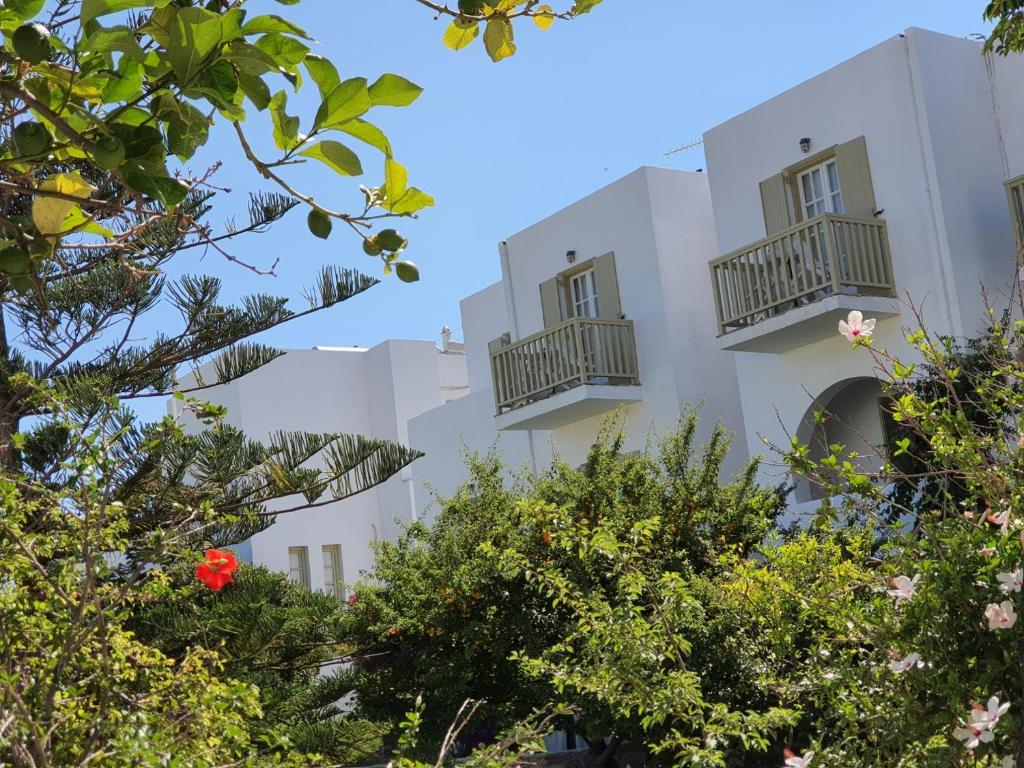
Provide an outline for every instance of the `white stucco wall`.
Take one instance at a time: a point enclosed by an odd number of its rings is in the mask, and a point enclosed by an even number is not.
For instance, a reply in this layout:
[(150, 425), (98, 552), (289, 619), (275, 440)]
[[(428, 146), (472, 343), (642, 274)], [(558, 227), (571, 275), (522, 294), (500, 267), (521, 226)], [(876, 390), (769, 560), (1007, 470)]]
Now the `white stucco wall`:
[(484, 390), (491, 391), (491, 378), (490, 361), (488, 343), (510, 330), (505, 304), (505, 292), (502, 282), (497, 282), (460, 300), (461, 319), (466, 355), (470, 390), (474, 392)]
[[(539, 285), (567, 268), (566, 252), (574, 249), (578, 263), (614, 251), (622, 313), (634, 323), (643, 400), (623, 406), (621, 414), (626, 421), (627, 450), (643, 450), (655, 434), (674, 427), (682, 407), (707, 399), (702, 429), (706, 435), (717, 418), (739, 429), (739, 400), (731, 354), (718, 351), (711, 327), (714, 320), (711, 294), (706, 285), (707, 263), (716, 253), (707, 180), (704, 174), (644, 167), (508, 238), (503, 274), (507, 295), (514, 302), (518, 328), (513, 327), (513, 338), (521, 338), (544, 329)], [(595, 416), (552, 431), (545, 452), (537, 445), (538, 465), (545, 466), (551, 450), (573, 464), (582, 463), (606, 416)], [(743, 460), (741, 442), (730, 471)]]
[[(1016, 156), (1024, 162), (1020, 98), (1024, 90), (1024, 57), (994, 62), (996, 88), (994, 92), (979, 43), (912, 28), (706, 132), (705, 142), (719, 253), (727, 253), (766, 235), (758, 183), (802, 159), (799, 138), (812, 138), (812, 152), (865, 136), (876, 201), (888, 226), (896, 286), (901, 298), (922, 308), (927, 326), (934, 333), (972, 334), (980, 330), (983, 311), (980, 290), (983, 283), (996, 291), (1013, 269), (1011, 230), (1003, 183)], [(841, 381), (874, 373), (866, 351), (854, 350), (839, 335), (781, 354), (743, 352), (736, 355), (747, 441), (752, 453), (765, 450), (762, 439), (784, 446), (815, 398)], [(902, 339), (901, 326), (914, 321), (897, 317), (879, 322), (875, 343), (913, 361)], [(767, 466), (763, 478), (780, 479), (781, 470)]]
[[(440, 353), (431, 341), (387, 341), (370, 349), (328, 347), (293, 351), (239, 380), (202, 392), (203, 398), (228, 407), (227, 422), (244, 430), (252, 439), (263, 440), (279, 430), (350, 433), (408, 443), (408, 421), (421, 412), (440, 406), (445, 400), (467, 392), (464, 355)], [(381, 485), (353, 497), (318, 508), (280, 515), (272, 528), (254, 537), (246, 546), (254, 562), (282, 572), (288, 572), (288, 547), (306, 546), (308, 550), (311, 588), (323, 588), (322, 545), (341, 545), (344, 580), (352, 582), (373, 563), (369, 543), (377, 537), (394, 537), (400, 524), (415, 517), (412, 471), (407, 468)], [(273, 509), (284, 509), (297, 502), (286, 499), (272, 504)], [(193, 419), (184, 418), (190, 429), (200, 429)]]

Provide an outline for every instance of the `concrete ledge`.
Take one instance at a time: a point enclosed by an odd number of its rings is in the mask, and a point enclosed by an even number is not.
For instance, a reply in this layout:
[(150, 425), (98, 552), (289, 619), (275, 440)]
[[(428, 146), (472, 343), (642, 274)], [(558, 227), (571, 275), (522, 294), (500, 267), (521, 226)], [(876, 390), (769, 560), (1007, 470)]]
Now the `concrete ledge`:
[(635, 402), (644, 399), (642, 386), (630, 385), (619, 386), (590, 384), (575, 387), (495, 416), (496, 427), (500, 430), (552, 429), (612, 410), (622, 403)]
[(793, 308), (782, 314), (767, 319), (752, 326), (740, 329), (718, 337), (719, 348), (725, 350), (770, 353), (781, 353), (836, 335), (838, 321), (845, 318), (851, 310), (860, 310), (867, 317), (882, 319), (894, 317), (900, 314), (896, 298), (841, 294), (831, 296), (810, 304)]

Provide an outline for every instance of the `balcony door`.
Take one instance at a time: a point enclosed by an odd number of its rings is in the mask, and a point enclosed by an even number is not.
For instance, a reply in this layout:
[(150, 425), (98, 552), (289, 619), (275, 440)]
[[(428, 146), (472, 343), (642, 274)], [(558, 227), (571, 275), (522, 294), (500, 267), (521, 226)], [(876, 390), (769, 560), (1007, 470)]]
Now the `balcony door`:
[[(576, 318), (600, 318), (599, 301), (595, 269), (589, 268), (569, 277), (569, 295), (572, 306), (572, 316)], [(605, 370), (605, 351), (599, 327), (593, 324), (583, 324), (580, 330), (583, 347), (580, 359), (589, 374)]]
[(799, 173), (798, 182), (804, 219), (808, 220), (827, 213), (843, 214), (844, 210), (837, 162), (834, 158)]
[[(831, 158), (798, 174), (797, 183), (804, 220), (807, 221), (826, 214), (840, 214), (844, 213), (838, 166), (836, 158)], [(832, 225), (823, 223), (807, 231), (804, 244), (811, 262), (805, 266), (811, 274), (827, 283), (831, 281), (830, 261), (827, 254), (828, 240), (825, 228)], [(842, 253), (843, 249), (841, 243), (837, 242), (837, 246)]]

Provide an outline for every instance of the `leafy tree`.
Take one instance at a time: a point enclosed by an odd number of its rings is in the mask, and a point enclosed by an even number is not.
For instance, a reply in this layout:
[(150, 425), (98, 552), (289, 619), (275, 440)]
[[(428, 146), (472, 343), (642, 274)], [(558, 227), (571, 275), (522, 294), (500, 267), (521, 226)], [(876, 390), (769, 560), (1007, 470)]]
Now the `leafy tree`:
[[(261, 232), (298, 206), (305, 211), (312, 235), (327, 238), (338, 223), (356, 234), (363, 250), (407, 282), (417, 280), (418, 268), (403, 257), (408, 240), (388, 224), (433, 205), (430, 195), (412, 186), (386, 135), (365, 118), (377, 109), (411, 105), (421, 88), (398, 74), (342, 79), (332, 61), (312, 53), (307, 32), (277, 13), (250, 14), (245, 0), (8, 0), (0, 10), (0, 364), (0, 463), (8, 501), (2, 514), (4, 634), (0, 638), (0, 761), (20, 766), (154, 764), (196, 765), (287, 759), (288, 737), (308, 745), (333, 710), (324, 706), (329, 686), (310, 679), (307, 666), (320, 658), (281, 646), (259, 660), (280, 664), (280, 676), (264, 676), (263, 702), (282, 709), (262, 724), (255, 689), (217, 672), (226, 663), (255, 683), (259, 670), (245, 666), (242, 637), (229, 642), (226, 662), (215, 651), (219, 607), (171, 623), (145, 641), (128, 630), (130, 620), (144, 623), (158, 601), (183, 612), (184, 578), (206, 548), (230, 546), (267, 527), (277, 515), (329, 503), (381, 483), (417, 456), (399, 445), (355, 436), (282, 433), (260, 444), (222, 422), (223, 411), (197, 398), (204, 389), (239, 378), (281, 355), (252, 337), (304, 315), (328, 309), (372, 287), (377, 279), (334, 265), (314, 276), (300, 303), (262, 293), (225, 303), (218, 277), (180, 273), (192, 253), (218, 253), (231, 265), (261, 271), (232, 253), (237, 238)], [(185, 165), (216, 136), (224, 142), (226, 162), (249, 162), (268, 184), (250, 196), (248, 222), (213, 225), (215, 167), (193, 175)], [(362, 158), (337, 138), (357, 141), (380, 155), (377, 185), (366, 185), (360, 211), (338, 210), (300, 190), (299, 164), (313, 160), (346, 177), (363, 174)], [(266, 610), (305, 625), (298, 639), (325, 632), (309, 623), (326, 609), (321, 601), (300, 602), (244, 568), (237, 579), (278, 602)], [(187, 435), (173, 419), (144, 424), (125, 402), (174, 395), (210, 429)], [(479, 9), (478, 23), (511, 25), (520, 16), (545, 16), (533, 3), (504, 3)], [(301, 89), (315, 91), (317, 107), (303, 119), (288, 112), (287, 95)], [(261, 608), (242, 594), (233, 606), (257, 619)], [(565, 17), (589, 10), (594, 2), (577, 2), (554, 14)], [(278, 151), (273, 158), (256, 154), (264, 133)], [(194, 385), (176, 386), (182, 367), (196, 372)]]
[[(430, 716), (427, 726), (440, 730), (462, 698), (484, 699), (480, 722), (495, 731), (544, 701), (556, 701), (577, 711), (574, 728), (586, 737), (600, 764), (611, 764), (625, 742), (663, 750), (668, 761), (678, 759), (689, 746), (702, 696), (714, 712), (763, 706), (764, 716), (734, 714), (714, 735), (757, 740), (754, 728), (772, 732), (792, 720), (775, 706), (779, 697), (759, 683), (759, 665), (752, 649), (743, 644), (740, 624), (720, 609), (716, 581), (746, 559), (771, 530), (785, 500), (781, 490), (758, 488), (753, 481), (756, 465), (752, 464), (734, 482), (721, 486), (719, 478), (729, 442), (720, 428), (701, 451), (695, 446), (696, 416), (691, 413), (655, 454), (622, 454), (620, 437), (610, 424), (579, 470), (559, 461), (545, 474), (511, 489), (501, 486), (502, 470), (492, 459), (474, 464), (471, 483), (443, 505), (433, 529), (415, 525), (397, 545), (382, 544), (372, 581), (360, 586), (353, 635), (365, 660), (359, 701), (368, 716), (393, 720), (387, 710), (425, 690), (450, 692), (446, 705)], [(651, 697), (676, 701), (683, 710), (653, 712)], [(661, 614), (643, 584), (660, 594), (672, 616)]]
[(335, 596), (291, 584), (283, 575), (243, 564), (236, 575), (236, 587), (214, 594), (195, 582), (189, 566), (172, 569), (168, 575), (178, 588), (158, 603), (152, 603), (135, 612), (128, 625), (142, 641), (158, 647), (174, 658), (181, 658), (198, 648), (218, 653), (225, 676), (256, 687), (264, 718), (250, 727), (255, 738), (266, 740), (279, 733), (293, 749), (304, 754), (317, 754), (332, 764), (355, 764), (380, 756), (383, 727), (351, 717), (338, 705), (353, 689), (353, 673), (345, 664), (349, 650), (344, 613)]
[[(1024, 679), (1022, 673), (1021, 581), (1024, 543), (1021, 493), (1024, 397), (1020, 386), (1024, 369), (1019, 352), (1023, 329), (1019, 288), (1014, 287), (1012, 313), (991, 312), (989, 332), (964, 346), (932, 337), (924, 328), (908, 333), (907, 340), (922, 363), (909, 364), (864, 340), (850, 353), (870, 354), (894, 398), (893, 415), (903, 434), (879, 477), (864, 476), (846, 457), (846, 447), (836, 444), (818, 467), (797, 444), (788, 456), (794, 469), (820, 479), (839, 468), (839, 478), (827, 483), (828, 492), (843, 497), (839, 507), (824, 503), (818, 525), (827, 529), (854, 517), (862, 520), (870, 534), (882, 533), (883, 547), (858, 562), (871, 565), (870, 595), (850, 622), (850, 635), (858, 638), (857, 653), (837, 654), (828, 680), (812, 679), (832, 717), (816, 723), (815, 748), (823, 764), (925, 768), (954, 765), (1024, 765)], [(885, 515), (894, 502), (886, 487), (895, 483), (923, 489), (919, 495), (906, 494), (901, 519), (890, 525)], [(913, 475), (905, 473), (910, 450)]]
[(511, 657), (514, 652), (551, 643), (562, 628), (558, 612), (526, 588), (525, 580), (506, 578), (480, 546), (489, 542), (520, 546), (544, 546), (532, 530), (524, 532), (516, 492), (503, 486), (504, 469), (494, 455), (469, 461), (470, 481), (452, 498), (444, 501), (432, 527), (420, 522), (410, 524), (397, 541), (377, 544), (375, 565), (367, 581), (356, 586), (348, 632), (360, 673), (357, 683), (359, 713), (369, 719), (397, 726), (423, 692), (428, 698), (418, 724), (419, 750), (410, 754), (427, 758), (444, 735), (467, 699), (481, 702), (463, 733), (461, 746), (494, 736), (548, 700), (547, 688), (530, 680)]

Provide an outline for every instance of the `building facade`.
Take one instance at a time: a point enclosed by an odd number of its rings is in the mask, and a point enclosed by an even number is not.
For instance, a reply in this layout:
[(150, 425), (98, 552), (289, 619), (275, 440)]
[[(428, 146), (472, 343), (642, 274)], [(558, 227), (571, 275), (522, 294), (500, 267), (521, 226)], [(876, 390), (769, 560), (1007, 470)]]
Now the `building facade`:
[[(495, 446), (510, 469), (537, 472), (557, 456), (579, 465), (607, 418), (617, 416), (626, 430), (626, 450), (644, 450), (690, 406), (701, 406), (705, 435), (717, 420), (737, 434), (729, 473), (770, 444), (785, 446), (794, 435), (813, 446), (841, 442), (876, 463), (886, 427), (879, 384), (868, 355), (852, 351), (835, 327), (853, 309), (877, 319), (876, 344), (906, 356), (903, 331), (920, 311), (932, 333), (974, 335), (985, 326), (985, 286), (995, 298), (1016, 270), (1015, 239), (1024, 237), (1024, 57), (983, 57), (980, 43), (912, 28), (711, 129), (704, 135), (707, 174), (644, 167), (499, 243), (501, 280), (461, 301), (464, 347), (439, 351), (430, 342), (388, 342), (370, 350), (294, 352), (224, 390), (232, 420), (256, 436), (279, 428), (346, 431), (403, 441), (426, 455), (381, 488), (322, 511), (286, 518), (252, 543), (251, 558), (317, 586), (317, 573), (341, 572), (349, 582), (370, 563), (368, 540), (397, 534), (395, 521), (431, 514), (436, 497), (453, 493), (466, 477), (462, 451), (485, 452)], [(793, 496), (797, 511), (817, 503), (814, 488), (798, 484)], [(768, 461), (761, 479), (778, 483), (785, 475)], [(274, 398), (282, 386), (302, 388), (302, 397)], [(835, 415), (820, 425), (812, 417), (819, 409)], [(289, 563), (289, 546), (308, 558)], [(335, 543), (343, 545), (340, 565), (333, 558)]]
[[(408, 444), (408, 423), (414, 416), (467, 394), (466, 357), (460, 344), (445, 343), (440, 349), (431, 341), (389, 340), (371, 348), (318, 347), (308, 350), (292, 350), (247, 376), (201, 392), (202, 399), (227, 407), (226, 422), (243, 430), (251, 439), (262, 440), (281, 430), (321, 433), (358, 434)], [(296, 582), (344, 596), (344, 585), (355, 582), (372, 563), (371, 543), (379, 538), (395, 538), (402, 526), (416, 519), (411, 470), (409, 466), (379, 486), (346, 499), (317, 508), (278, 516), (274, 525), (239, 547), (241, 558), (287, 574)], [(288, 508), (288, 498), (272, 503), (269, 508)], [(200, 428), (190, 416), (182, 416), (191, 430)], [(181, 403), (171, 400), (172, 413), (180, 414)]]

